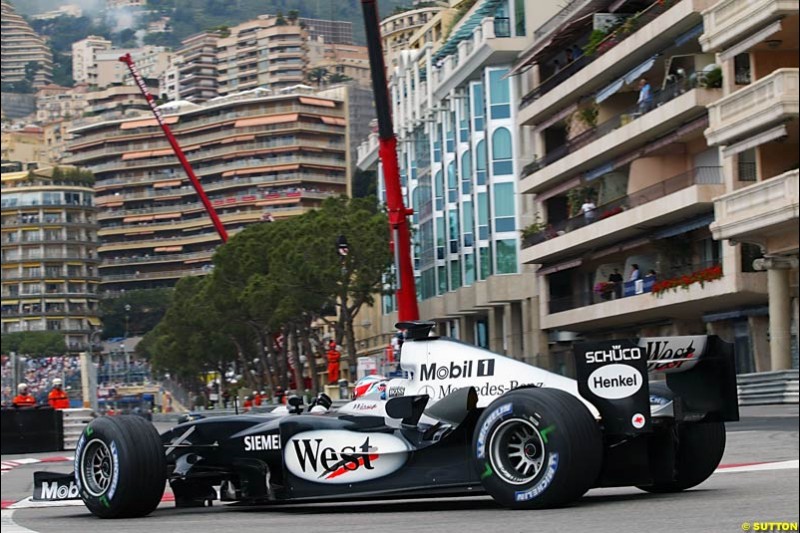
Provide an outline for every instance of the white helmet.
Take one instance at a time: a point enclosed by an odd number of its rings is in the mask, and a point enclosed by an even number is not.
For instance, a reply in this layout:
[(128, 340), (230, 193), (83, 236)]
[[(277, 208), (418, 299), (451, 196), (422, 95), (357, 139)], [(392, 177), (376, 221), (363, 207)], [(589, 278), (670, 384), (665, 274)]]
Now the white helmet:
[(27, 391), (28, 387), (29, 386), (25, 383), (20, 383), (18, 386), (18, 391), (20, 392)]
[(61, 386), (62, 384), (62, 380), (59, 378), (55, 378), (52, 383), (54, 387), (55, 386)]

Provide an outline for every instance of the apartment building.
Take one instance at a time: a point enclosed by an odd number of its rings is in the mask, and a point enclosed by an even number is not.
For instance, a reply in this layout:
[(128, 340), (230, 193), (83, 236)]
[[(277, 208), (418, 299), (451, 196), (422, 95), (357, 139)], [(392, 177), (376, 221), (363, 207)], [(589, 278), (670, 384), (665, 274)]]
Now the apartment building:
[(85, 95), (89, 87), (84, 84), (80, 84), (74, 87), (63, 87), (51, 84), (43, 87), (36, 93), (36, 121), (41, 124), (45, 124), (49, 122), (80, 116), (84, 113), (86, 100)]
[[(183, 102), (166, 104), (160, 107), (230, 235), (248, 225), (300, 214), (319, 205), (326, 197), (349, 193), (346, 108), (342, 101), (313, 94), (273, 94), (264, 90), (224, 97), (200, 105)], [(219, 239), (210, 220), (155, 120), (146, 115), (136, 119), (114, 120), (79, 127), (72, 131), (71, 162), (94, 171), (98, 210), (102, 285), (103, 291), (170, 286), (183, 276), (207, 274)]]
[(11, 3), (3, 0), (0, 4), (0, 29), (2, 33), (2, 60), (0, 64), (0, 75), (3, 83), (20, 82), (26, 78), (26, 66), (31, 62), (36, 64), (38, 68), (32, 81), (33, 88), (45, 85), (51, 81), (53, 64), (51, 52), (45, 42), (15, 10)]
[(2, 334), (23, 331), (54, 331), (64, 333), (66, 349), (78, 351), (87, 349), (93, 333), (101, 327), (98, 315), (97, 226), (92, 187), (71, 181), (76, 169), (50, 167), (28, 171), (20, 164), (4, 163), (2, 173)]
[(44, 141), (43, 129), (40, 126), (28, 125), (18, 129), (4, 128), (0, 134), (1, 141), (0, 146), (0, 155), (4, 161), (38, 162), (43, 162), (48, 161)]
[[(444, 10), (448, 9), (448, 2), (426, 2), (415, 0), (410, 8), (400, 8), (382, 19), (380, 25), (382, 45), (387, 65), (396, 66), (396, 54), (402, 50), (415, 49), (411, 45), (412, 38), (420, 28), (424, 26)], [(429, 38), (426, 42), (437, 42)]]
[[(411, 50), (398, 52), (398, 63), (391, 74), (390, 91), (398, 143), (401, 177), (408, 205), (414, 210), (412, 221), (414, 231), (413, 254), (421, 318), (438, 321), (440, 333), (517, 357), (536, 361), (547, 352), (547, 345), (538, 333), (537, 279), (532, 267), (525, 266), (520, 259), (520, 229), (524, 226), (530, 207), (520, 200), (518, 176), (522, 168), (515, 156), (520, 142), (516, 126), (518, 94), (516, 85), (508, 75), (518, 54), (530, 44), (527, 29), (535, 27), (556, 11), (556, 2), (537, 4), (537, 11), (516, 9), (524, 6), (506, 1), (488, 0), (476, 2), (453, 24), (446, 39)], [(386, 332), (393, 332), (395, 302), (386, 296), (380, 316), (370, 320), (364, 336), (385, 340)], [(378, 158), (368, 145), (360, 154), (359, 166), (366, 168)]]
[(523, 163), (520, 191), (534, 200), (538, 217), (526, 228), (521, 260), (538, 266), (541, 326), (550, 336), (552, 356), (569, 351), (566, 342), (581, 338), (602, 339), (645, 336), (718, 334), (736, 345), (737, 370), (743, 372), (769, 369), (767, 275), (754, 269), (752, 262), (763, 254), (759, 248), (742, 241), (734, 246), (723, 245), (712, 232), (715, 223), (715, 199), (729, 192), (733, 181), (726, 177), (725, 163), (709, 132), (709, 109), (717, 109), (733, 69), (722, 70), (712, 49), (700, 42), (707, 29), (703, 14), (717, 3), (713, 0), (685, 0), (649, 2), (571, 2), (555, 17), (536, 31), (533, 44), (524, 52), (512, 73), (519, 76), (523, 94), (518, 114), (522, 141), (518, 154)]
[(352, 26), (352, 22), (337, 20), (313, 19), (309, 18), (299, 17), (296, 22), (303, 26), (307, 32), (310, 40), (316, 41), (320, 39), (327, 43), (335, 44), (350, 45), (354, 44)]
[(354, 80), (360, 87), (371, 88), (371, 76), (367, 48), (363, 46), (335, 44), (328, 43), (323, 40), (315, 40), (309, 39), (306, 44), (308, 53), (308, 62), (307, 69), (323, 68), (328, 72), (329, 78), (322, 83), (335, 83), (337, 79), (342, 80)]
[(211, 32), (206, 32), (189, 37), (182, 41), (182, 47), (176, 51), (173, 60), (174, 65), (167, 68), (164, 75), (163, 90), (170, 100), (184, 100), (197, 103), (211, 99), (219, 95), (216, 48), (219, 35)]
[(724, 244), (756, 247), (765, 257), (756, 262), (754, 268), (766, 271), (768, 280), (769, 356), (756, 361), (757, 370), (797, 368), (798, 296), (798, 156), (800, 149), (798, 145), (798, 18), (798, 3), (792, 2), (723, 0), (703, 12), (704, 32), (699, 40), (705, 53), (715, 53), (723, 72), (722, 97), (709, 106), (709, 126), (704, 132), (709, 145), (719, 147), (726, 193), (714, 198), (714, 221), (711, 226), (712, 236)]
[(305, 43), (307, 33), (298, 22), (281, 24), (275, 15), (264, 15), (230, 28), (230, 35), (219, 38), (216, 44), (217, 76), (217, 89), (220, 96), (261, 87), (275, 92), (304, 83), (306, 75), (307, 52)]
[(77, 84), (84, 83), (91, 85), (97, 85), (95, 63), (95, 57), (98, 52), (106, 51), (112, 49), (112, 42), (100, 36), (89, 36), (72, 44), (72, 52), (73, 79)]

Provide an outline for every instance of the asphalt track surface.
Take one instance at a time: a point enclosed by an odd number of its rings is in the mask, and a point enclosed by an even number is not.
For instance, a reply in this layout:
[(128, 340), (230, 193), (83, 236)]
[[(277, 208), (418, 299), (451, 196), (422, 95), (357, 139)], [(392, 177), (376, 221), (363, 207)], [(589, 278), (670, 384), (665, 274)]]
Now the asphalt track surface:
[[(171, 503), (164, 503), (150, 516), (142, 519), (106, 521), (94, 518), (81, 506), (3, 511), (2, 533), (52, 532), (65, 533), (109, 532), (118, 533), (150, 532), (193, 533), (227, 531), (238, 533), (248, 531), (302, 533), (325, 532), (414, 532), (435, 533), (455, 531), (459, 533), (564, 532), (644, 532), (648, 533), (688, 531), (709, 532), (741, 532), (745, 522), (752, 531), (756, 522), (798, 522), (800, 490), (797, 463), (799, 456), (798, 405), (742, 408), (742, 421), (728, 425), (728, 439), (723, 465), (734, 465), (781, 461), (778, 469), (766, 469), (762, 464), (720, 470), (698, 488), (678, 494), (652, 495), (633, 488), (594, 489), (570, 508), (541, 511), (511, 511), (501, 508), (488, 497), (383, 502), (289, 505), (247, 509), (224, 505), (198, 509), (175, 509)], [(31, 494), (33, 470), (69, 471), (72, 465), (40, 463), (20, 466), (2, 475), (2, 500), (17, 501)], [(15, 458), (3, 455), (3, 460)]]

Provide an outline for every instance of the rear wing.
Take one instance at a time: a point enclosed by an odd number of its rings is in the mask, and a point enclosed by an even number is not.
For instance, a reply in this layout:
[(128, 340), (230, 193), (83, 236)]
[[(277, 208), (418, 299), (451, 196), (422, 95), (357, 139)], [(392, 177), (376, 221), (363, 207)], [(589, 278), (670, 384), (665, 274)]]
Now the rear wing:
[(666, 376), (675, 422), (734, 421), (739, 419), (737, 390), (733, 346), (714, 336), (683, 336), (679, 337), (653, 337), (582, 343), (575, 344), (575, 352), (578, 387), (581, 396), (597, 407), (603, 419), (605, 431), (611, 434), (634, 435), (651, 431), (651, 399), (649, 377), (660, 379)]

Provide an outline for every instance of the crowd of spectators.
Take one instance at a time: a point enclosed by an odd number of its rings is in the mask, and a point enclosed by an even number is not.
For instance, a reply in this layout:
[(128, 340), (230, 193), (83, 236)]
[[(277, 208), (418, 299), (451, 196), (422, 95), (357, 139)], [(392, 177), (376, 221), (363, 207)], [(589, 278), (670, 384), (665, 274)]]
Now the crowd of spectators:
[[(31, 358), (16, 356), (16, 381), (14, 375), (15, 369), (10, 356), (2, 355), (0, 361), (2, 380), (2, 403), (4, 407), (10, 406), (14, 397), (17, 393), (16, 384), (27, 383), (30, 394), (35, 398), (37, 405), (46, 405), (48, 401), (48, 394), (52, 388), (54, 380), (62, 379), (63, 387), (69, 396), (79, 398), (82, 385), (81, 380), (80, 356), (62, 356)], [(149, 362), (138, 359), (132, 360), (127, 368), (125, 361), (115, 361), (103, 360), (97, 366), (97, 385), (108, 387), (119, 387), (128, 384), (150, 384), (152, 377)]]

